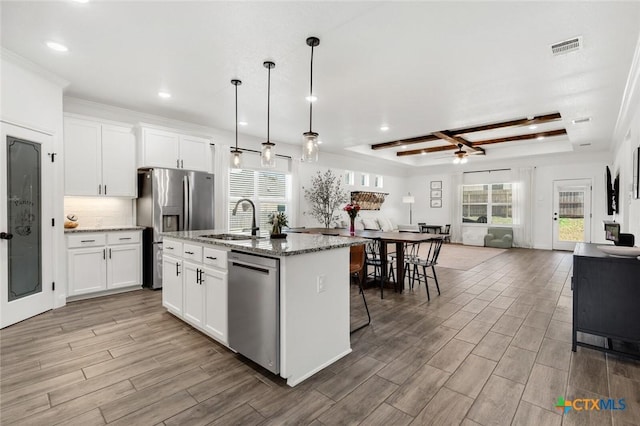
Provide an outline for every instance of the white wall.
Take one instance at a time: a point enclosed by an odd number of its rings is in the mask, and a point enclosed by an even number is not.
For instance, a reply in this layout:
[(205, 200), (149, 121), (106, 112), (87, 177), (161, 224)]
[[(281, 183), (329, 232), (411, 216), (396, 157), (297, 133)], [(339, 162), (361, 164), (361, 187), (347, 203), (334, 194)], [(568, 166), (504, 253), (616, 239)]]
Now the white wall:
[[(66, 274), (66, 265), (65, 247), (62, 223), (63, 213), (63, 166), (64, 162), (62, 144), (63, 123), (62, 118), (63, 89), (67, 83), (54, 75), (8, 50), (3, 48), (0, 55), (0, 118), (5, 121), (31, 129), (53, 135), (53, 145), (52, 150), (57, 154), (52, 185), (54, 193), (42, 195), (52, 197), (53, 214), (60, 226), (56, 226), (53, 231), (53, 277), (55, 281), (60, 283), (65, 282)], [(66, 302), (66, 285), (59, 285), (54, 293), (54, 307), (63, 306)]]

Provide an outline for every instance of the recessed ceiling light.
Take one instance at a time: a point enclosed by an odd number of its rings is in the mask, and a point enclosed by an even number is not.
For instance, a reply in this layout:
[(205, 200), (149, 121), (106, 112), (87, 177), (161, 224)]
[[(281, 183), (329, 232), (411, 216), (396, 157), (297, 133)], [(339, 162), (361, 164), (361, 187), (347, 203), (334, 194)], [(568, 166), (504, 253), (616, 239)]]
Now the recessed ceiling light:
[(574, 124), (577, 124), (586, 123), (591, 121), (591, 118), (589, 117), (582, 117), (584, 118), (579, 118), (572, 120), (573, 125)]
[(321, 144), (324, 142), (321, 140), (317, 140), (317, 144)]
[(310, 95), (312, 96), (308, 96), (304, 98), (309, 102), (313, 102), (317, 101), (317, 97), (314, 95)]
[(528, 128), (531, 130), (534, 130), (538, 127), (535, 125), (530, 125)]
[(539, 140), (543, 140), (544, 138), (544, 136), (539, 136), (535, 139)]
[(385, 125), (382, 125), (380, 128), (381, 131), (387, 131), (389, 130), (389, 126)]
[(164, 99), (166, 99), (171, 98), (171, 94), (167, 92), (160, 91), (159, 93), (158, 91), (158, 96)]
[(425, 152), (421, 152), (421, 155), (426, 155), (426, 153)]
[(248, 124), (248, 122), (244, 121), (240, 121), (239, 120), (238, 125), (243, 126), (247, 126)]
[(47, 41), (46, 44), (49, 48), (55, 51), (62, 52), (67, 52), (68, 50), (67, 46), (64, 45), (56, 42), (51, 41)]
[(402, 149), (406, 149), (407, 147), (407, 145), (402, 145)]

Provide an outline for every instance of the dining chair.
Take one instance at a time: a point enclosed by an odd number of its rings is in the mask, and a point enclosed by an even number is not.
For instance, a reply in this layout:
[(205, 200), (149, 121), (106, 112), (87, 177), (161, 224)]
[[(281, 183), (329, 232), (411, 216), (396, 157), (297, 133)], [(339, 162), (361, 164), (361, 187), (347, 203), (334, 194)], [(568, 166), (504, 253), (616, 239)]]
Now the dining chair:
[[(404, 276), (409, 278), (411, 281), (411, 271), (410, 267), (409, 260), (417, 256), (420, 248), (420, 242), (414, 243), (404, 243)], [(395, 273), (394, 266), (396, 262), (397, 257), (397, 253), (394, 252), (389, 254), (390, 263), (389, 268), (389, 277), (394, 281), (396, 281), (395, 277)]]
[(443, 231), (441, 233), (446, 235), (443, 238), (443, 242), (447, 242), (450, 243), (450, 234), (451, 224), (446, 224)]
[[(367, 267), (367, 273), (368, 271), (368, 266), (373, 266), (373, 278), (375, 283), (379, 280), (380, 286), (381, 298), (384, 298), (383, 294), (384, 280), (382, 276), (382, 263), (383, 261), (380, 256), (380, 247), (381, 241), (377, 239), (374, 239), (369, 241), (366, 245), (366, 249), (365, 264)], [(388, 262), (388, 259), (384, 259), (384, 261)], [(371, 275), (370, 273), (367, 275)]]
[(365, 293), (362, 284), (365, 277), (361, 275), (365, 262), (365, 245), (359, 245), (350, 247), (350, 275), (351, 277), (355, 276), (357, 279), (360, 293), (362, 296), (363, 302), (367, 313), (368, 319), (367, 323), (358, 327), (351, 331), (351, 334), (367, 326), (371, 323), (371, 318), (365, 296)]
[[(440, 296), (440, 290), (435, 268), (437, 261), (443, 242), (443, 238), (437, 238), (430, 241), (429, 247), (425, 257), (416, 256), (408, 261), (413, 267), (411, 280), (410, 282), (411, 289), (413, 289), (415, 280), (418, 279), (418, 287), (421, 281), (424, 281), (428, 299), (430, 301), (430, 296), (428, 284), (428, 278), (432, 278), (435, 282), (438, 293)], [(429, 276), (427, 271), (430, 267), (433, 275)]]

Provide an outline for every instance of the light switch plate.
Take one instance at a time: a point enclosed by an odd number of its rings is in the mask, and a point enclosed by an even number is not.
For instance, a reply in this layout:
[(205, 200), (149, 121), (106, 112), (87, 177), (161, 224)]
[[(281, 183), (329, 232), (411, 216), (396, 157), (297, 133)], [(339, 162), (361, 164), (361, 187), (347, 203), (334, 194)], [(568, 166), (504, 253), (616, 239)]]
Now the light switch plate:
[(324, 292), (326, 291), (325, 282), (325, 275), (318, 275), (317, 278), (317, 292), (320, 293)]

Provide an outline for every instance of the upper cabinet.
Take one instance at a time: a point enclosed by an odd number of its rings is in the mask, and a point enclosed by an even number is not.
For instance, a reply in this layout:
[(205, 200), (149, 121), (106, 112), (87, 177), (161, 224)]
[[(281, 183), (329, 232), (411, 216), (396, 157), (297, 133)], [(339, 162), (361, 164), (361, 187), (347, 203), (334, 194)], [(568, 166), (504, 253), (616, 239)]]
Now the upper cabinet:
[(174, 168), (199, 171), (212, 172), (212, 158), (209, 139), (191, 136), (169, 131), (147, 127), (141, 127), (140, 154), (140, 167), (153, 167)]
[(135, 136), (131, 127), (110, 124), (92, 120), (73, 117), (65, 117), (64, 126), (65, 190), (65, 195), (76, 196), (111, 196), (136, 197)]

